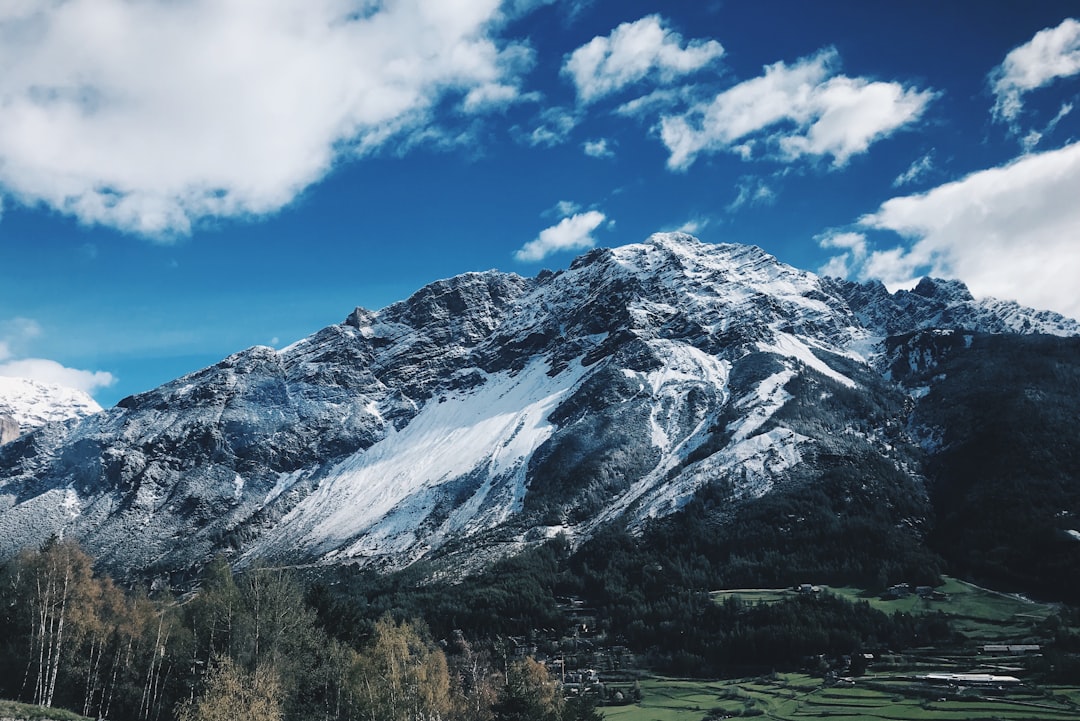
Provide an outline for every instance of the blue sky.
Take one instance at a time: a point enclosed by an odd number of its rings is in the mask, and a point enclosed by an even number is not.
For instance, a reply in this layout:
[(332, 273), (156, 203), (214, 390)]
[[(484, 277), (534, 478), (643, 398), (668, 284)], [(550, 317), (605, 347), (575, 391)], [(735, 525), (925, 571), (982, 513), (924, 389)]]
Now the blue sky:
[(439, 278), (490, 267), (527, 275), (564, 266), (583, 249), (641, 241), (654, 231), (685, 229), (705, 241), (752, 243), (799, 267), (898, 287), (926, 273), (964, 279), (975, 292), (1080, 316), (1080, 108), (1080, 15), (1074, 2), (650, 2), (605, 0), (11, 0), (0, 9), (0, 373), (83, 387), (106, 406), (255, 344), (282, 346), (345, 317), (357, 305), (378, 309)]

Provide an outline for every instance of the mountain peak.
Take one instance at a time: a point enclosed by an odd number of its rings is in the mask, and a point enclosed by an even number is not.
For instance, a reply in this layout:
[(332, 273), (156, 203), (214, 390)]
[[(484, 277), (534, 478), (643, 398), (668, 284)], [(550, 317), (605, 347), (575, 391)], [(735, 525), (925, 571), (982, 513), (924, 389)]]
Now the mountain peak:
[(934, 278), (928, 276), (921, 279), (912, 291), (915, 294), (930, 299), (935, 299), (947, 302), (965, 302), (975, 300), (964, 282), (958, 280)]
[(679, 231), (672, 231), (670, 232), (658, 232), (653, 234), (646, 239), (645, 243), (659, 247), (677, 249), (689, 249), (698, 250), (706, 245), (696, 237), (687, 233)]

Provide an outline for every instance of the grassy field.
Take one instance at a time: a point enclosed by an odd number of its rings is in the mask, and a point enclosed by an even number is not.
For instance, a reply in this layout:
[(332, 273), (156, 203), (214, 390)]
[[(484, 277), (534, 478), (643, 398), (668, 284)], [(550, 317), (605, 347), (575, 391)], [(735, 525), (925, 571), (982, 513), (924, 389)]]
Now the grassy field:
[[(623, 721), (684, 721), (753, 716), (794, 721), (815, 718), (897, 721), (1000, 719), (1004, 720), (1063, 721), (1080, 719), (1080, 687), (1017, 687), (1000, 693), (930, 687), (913, 676), (930, 671), (966, 671), (977, 658), (967, 651), (952, 659), (943, 650), (925, 649), (887, 660), (852, 685), (826, 686), (820, 679), (802, 674), (775, 674), (763, 678), (705, 682), (654, 678), (640, 683), (643, 698), (635, 705), (603, 708), (605, 718)], [(822, 587), (822, 591), (854, 601), (863, 601), (886, 613), (942, 613), (950, 617), (951, 625), (974, 644), (1039, 642), (1035, 628), (1055, 611), (1054, 607), (985, 589), (948, 577), (938, 590), (948, 595), (944, 600), (925, 600), (913, 595), (903, 599), (885, 600), (856, 588)], [(798, 595), (792, 589), (730, 589), (712, 593), (717, 603), (733, 597), (747, 603), (773, 603)]]
[[(977, 642), (1016, 641), (1029, 637), (1033, 627), (1053, 613), (1052, 606), (981, 588), (959, 580), (946, 577), (944, 585), (936, 589), (947, 594), (947, 599), (938, 601), (925, 600), (913, 595), (903, 599), (885, 600), (859, 589), (844, 587), (822, 587), (824, 591), (855, 601), (865, 601), (875, 608), (887, 613), (901, 612), (912, 613), (943, 613), (951, 617), (955, 628), (969, 638)], [(713, 592), (713, 598), (719, 603), (730, 597), (735, 597), (748, 603), (772, 603), (798, 594), (791, 589), (734, 589)]]
[(62, 709), (44, 708), (39, 706), (20, 703), (14, 701), (0, 700), (0, 719), (17, 719), (21, 721), (90, 721), (90, 719)]
[(883, 600), (854, 588), (829, 588), (832, 593), (854, 600), (865, 600), (883, 612), (933, 613), (941, 612), (951, 617), (955, 628), (973, 641), (993, 642), (1000, 640), (1021, 640), (1028, 637), (1037, 624), (1052, 614), (1054, 610), (1052, 606), (982, 588), (966, 582), (946, 577), (944, 585), (936, 589), (946, 593), (949, 597), (940, 601), (925, 600), (913, 595), (907, 598), (892, 600)]
[(605, 718), (620, 721), (700, 721), (705, 718), (754, 717), (795, 721), (814, 718), (845, 719), (881, 719), (885, 721), (900, 721), (998, 719), (1017, 721), (1068, 721), (1080, 718), (1080, 688), (1051, 687), (1037, 690), (1026, 689), (1013, 691), (1007, 696), (937, 696), (940, 692), (911, 683), (870, 676), (853, 686), (825, 687), (819, 679), (801, 674), (777, 674), (766, 678), (712, 682), (669, 679), (652, 679), (641, 682), (642, 699), (639, 704), (602, 708)]

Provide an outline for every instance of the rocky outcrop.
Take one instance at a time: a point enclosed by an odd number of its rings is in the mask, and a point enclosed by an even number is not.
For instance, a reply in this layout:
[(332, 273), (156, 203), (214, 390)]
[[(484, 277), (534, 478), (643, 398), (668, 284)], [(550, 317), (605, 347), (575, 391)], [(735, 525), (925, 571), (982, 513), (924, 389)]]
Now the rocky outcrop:
[(9, 415), (0, 414), (0, 446), (16, 439), (20, 434), (20, 427), (17, 421)]

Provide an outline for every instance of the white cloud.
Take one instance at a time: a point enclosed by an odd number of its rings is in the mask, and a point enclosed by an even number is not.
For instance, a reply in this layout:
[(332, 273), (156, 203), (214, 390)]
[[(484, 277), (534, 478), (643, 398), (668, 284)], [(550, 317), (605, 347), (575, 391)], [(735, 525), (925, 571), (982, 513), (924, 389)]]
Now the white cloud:
[(1058, 112), (1047, 124), (1041, 131), (1033, 129), (1021, 140), (1021, 144), (1025, 152), (1032, 152), (1044, 136), (1052, 132), (1063, 118), (1067, 116), (1073, 109), (1073, 103), (1063, 103)]
[(680, 232), (696, 236), (699, 233), (710, 224), (710, 219), (706, 217), (696, 217), (686, 221), (677, 227), (672, 229), (675, 232)]
[(866, 152), (870, 144), (917, 120), (936, 94), (905, 87), (898, 83), (875, 81), (835, 74), (839, 56), (831, 48), (788, 65), (781, 61), (765, 67), (763, 75), (741, 83), (718, 94), (711, 102), (697, 103), (683, 114), (663, 116), (660, 125), (660, 136), (670, 153), (668, 165), (673, 170), (686, 170), (702, 152), (732, 151), (745, 159), (769, 154), (789, 161), (803, 156), (832, 156), (834, 166), (844, 166), (851, 156)]
[(562, 218), (578, 213), (580, 209), (580, 205), (572, 201), (566, 200), (560, 200), (550, 209), (542, 214), (546, 216), (552, 216)]
[(41, 203), (86, 223), (98, 223), (155, 237), (187, 232), (198, 219), (271, 213), (290, 203), (304, 188), (320, 180), (342, 158), (440, 135), (430, 120), (435, 105), (454, 101), (465, 115), (516, 101), (519, 75), (534, 62), (529, 48), (493, 38), (503, 17), (497, 0), (388, 0), (378, 3), (355, 0), (185, 0), (68, 0), (64, 2), (2, 4), (0, 14), (0, 190), (25, 205)]
[(721, 57), (724, 51), (722, 46), (714, 40), (692, 40), (684, 45), (682, 35), (665, 27), (663, 19), (658, 15), (651, 15), (634, 22), (621, 23), (607, 37), (597, 36), (585, 45), (573, 51), (566, 59), (562, 72), (573, 80), (580, 100), (585, 103), (592, 102), (652, 75), (666, 83), (678, 77), (701, 69)]
[(684, 102), (691, 101), (694, 89), (693, 86), (657, 89), (647, 94), (628, 101), (618, 106), (613, 112), (618, 115), (633, 118), (645, 118), (650, 115), (675, 107)]
[(595, 246), (596, 242), (591, 234), (607, 219), (604, 214), (595, 209), (563, 218), (555, 225), (541, 231), (537, 238), (527, 243), (515, 253), (515, 259), (525, 262), (537, 262), (556, 252), (587, 249)]
[(847, 278), (851, 273), (853, 267), (861, 263), (866, 258), (867, 250), (867, 242), (865, 234), (854, 232), (829, 232), (816, 237), (819, 247), (824, 249), (841, 250), (842, 253), (831, 257), (818, 271), (820, 275)]
[(583, 150), (586, 155), (596, 158), (609, 158), (614, 156), (614, 151), (609, 145), (607, 139), (602, 138), (597, 140), (590, 140), (583, 143)]
[(991, 72), (990, 77), (996, 100), (992, 110), (995, 119), (1014, 124), (1023, 109), (1023, 94), (1045, 86), (1057, 79), (1080, 73), (1080, 21), (1068, 17), (1058, 27), (1042, 29), (1027, 43), (1014, 49), (1007, 54), (1002, 64)]
[(967, 283), (975, 295), (1012, 299), (1033, 307), (1050, 309), (1080, 319), (1080, 298), (1074, 289), (1080, 274), (1080, 254), (1077, 250), (1077, 239), (1080, 235), (1080, 205), (1076, 201), (1076, 189), (1080, 187), (1080, 141), (1060, 149), (1027, 155), (1003, 166), (980, 171), (920, 194), (893, 198), (859, 221), (863, 228), (894, 231), (908, 240), (905, 244), (868, 254), (860, 270), (860, 278), (877, 278), (892, 286), (904, 285), (923, 274), (957, 278)]
[(822, 276), (836, 277), (845, 279), (850, 275), (851, 269), (848, 262), (848, 256), (844, 255), (838, 255), (832, 257), (824, 264), (818, 268), (818, 274)]
[(916, 160), (902, 173), (895, 178), (892, 184), (893, 187), (900, 187), (917, 181), (926, 176), (933, 168), (933, 152), (931, 151)]
[(42, 328), (35, 320), (26, 318), (15, 318), (0, 322), (0, 376), (24, 378), (78, 389), (90, 393), (98, 389), (112, 385), (116, 380), (110, 373), (102, 371), (88, 371), (66, 367), (59, 363), (48, 359), (19, 357), (19, 350), (36, 338), (42, 335)]
[(23, 378), (80, 390), (92, 395), (96, 390), (110, 386), (115, 382), (115, 378), (108, 372), (82, 370), (66, 367), (56, 361), (36, 358), (24, 358), (0, 363), (0, 376)]
[(830, 232), (817, 237), (819, 247), (827, 249), (839, 249), (851, 252), (856, 260), (865, 257), (867, 249), (866, 237), (864, 233), (852, 232)]
[(776, 192), (764, 181), (758, 178), (744, 177), (736, 184), (737, 196), (727, 207), (728, 212), (732, 212), (746, 206), (770, 205), (776, 201)]
[(563, 108), (553, 107), (543, 111), (540, 116), (540, 124), (530, 133), (525, 136), (525, 142), (533, 146), (553, 147), (565, 142), (578, 122), (577, 115)]

